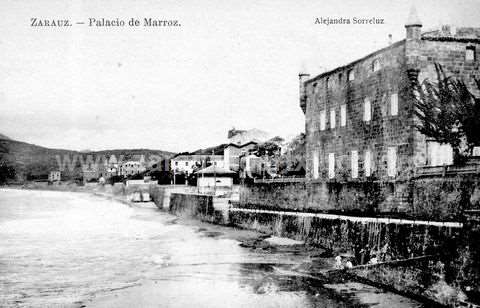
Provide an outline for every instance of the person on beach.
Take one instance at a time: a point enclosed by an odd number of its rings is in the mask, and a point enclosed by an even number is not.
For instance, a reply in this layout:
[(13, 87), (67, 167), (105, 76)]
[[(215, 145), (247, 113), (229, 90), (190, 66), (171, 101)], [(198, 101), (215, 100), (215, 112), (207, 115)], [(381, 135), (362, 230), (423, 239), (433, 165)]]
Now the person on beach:
[(335, 269), (341, 269), (343, 268), (342, 263), (342, 257), (339, 255), (338, 254), (335, 258)]

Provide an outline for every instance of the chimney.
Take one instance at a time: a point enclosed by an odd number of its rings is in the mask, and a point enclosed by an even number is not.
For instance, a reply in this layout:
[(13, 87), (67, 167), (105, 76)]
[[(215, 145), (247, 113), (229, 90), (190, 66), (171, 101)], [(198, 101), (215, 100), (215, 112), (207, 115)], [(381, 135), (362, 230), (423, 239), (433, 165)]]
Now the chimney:
[(409, 40), (419, 40), (421, 37), (421, 33), (422, 23), (419, 18), (415, 7), (416, 6), (412, 6), (410, 10), (409, 16), (405, 25), (406, 31), (406, 39)]
[(392, 34), (388, 34), (388, 45), (391, 45), (393, 42)]

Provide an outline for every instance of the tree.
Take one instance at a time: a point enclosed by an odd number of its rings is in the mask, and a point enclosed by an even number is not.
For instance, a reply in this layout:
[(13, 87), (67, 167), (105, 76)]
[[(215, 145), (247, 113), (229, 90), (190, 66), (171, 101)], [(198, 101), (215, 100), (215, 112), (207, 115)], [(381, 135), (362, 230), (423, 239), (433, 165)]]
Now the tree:
[[(441, 65), (436, 63), (435, 66), (437, 78), (437, 83), (426, 79), (421, 82), (416, 81), (413, 85), (414, 101), (414, 112), (420, 121), (415, 126), (420, 132), (428, 137), (432, 138), (439, 143), (451, 145), (454, 153), (454, 164), (460, 164), (465, 162), (466, 157), (471, 156), (474, 147), (480, 145), (480, 137), (478, 133), (480, 128), (480, 99), (473, 94), (463, 80), (457, 79), (446, 75)], [(480, 91), (480, 81), (476, 79), (476, 86)]]
[(274, 156), (280, 149), (279, 145), (277, 143), (270, 141), (266, 141), (266, 142), (256, 145), (255, 149), (258, 155), (261, 156)]
[(9, 164), (6, 162), (0, 162), (0, 184), (3, 184), (7, 182), (7, 180), (12, 179), (14, 179), (16, 174), (14, 166)]

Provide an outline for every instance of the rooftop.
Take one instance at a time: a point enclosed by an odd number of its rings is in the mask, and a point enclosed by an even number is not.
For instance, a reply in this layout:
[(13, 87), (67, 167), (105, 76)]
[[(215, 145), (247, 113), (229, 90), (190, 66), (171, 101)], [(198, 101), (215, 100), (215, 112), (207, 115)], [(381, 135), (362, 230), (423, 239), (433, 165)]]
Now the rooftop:
[(200, 170), (195, 173), (200, 174), (206, 175), (209, 174), (225, 175), (230, 174), (235, 174), (235, 172), (231, 170), (219, 167), (215, 165), (212, 165), (208, 167)]

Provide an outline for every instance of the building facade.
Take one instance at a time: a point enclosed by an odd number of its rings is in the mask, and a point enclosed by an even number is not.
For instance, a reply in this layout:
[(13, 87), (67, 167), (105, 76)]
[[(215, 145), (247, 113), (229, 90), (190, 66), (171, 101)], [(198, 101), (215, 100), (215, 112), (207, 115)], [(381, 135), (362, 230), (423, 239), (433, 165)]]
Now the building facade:
[(49, 172), (48, 181), (51, 182), (60, 182), (61, 180), (61, 172), (59, 171), (51, 171)]
[(120, 167), (120, 175), (126, 177), (142, 173), (146, 171), (146, 167), (144, 163), (141, 161), (129, 161), (122, 163)]
[(446, 26), (439, 30), (422, 33), (422, 24), (413, 9), (406, 24), (406, 38), (370, 54), (358, 60), (312, 78), (306, 73), (300, 73), (300, 105), (305, 115), (306, 123), (306, 155), (307, 179), (323, 181), (336, 180), (396, 179), (410, 177), (419, 166), (450, 164), (452, 158), (451, 149), (447, 146), (441, 145), (429, 140), (415, 129), (415, 119), (413, 111), (413, 94), (409, 82), (416, 77), (420, 81), (425, 79), (436, 80), (435, 62), (441, 64), (447, 74), (460, 78), (473, 88), (475, 79), (480, 77), (479, 68), (480, 28), (454, 28)]
[(184, 172), (187, 176), (193, 173), (195, 170), (207, 165), (210, 164), (220, 167), (224, 167), (224, 155), (214, 155), (192, 154), (178, 154), (170, 160), (170, 169), (176, 173)]
[(229, 143), (224, 149), (224, 156), (223, 154), (224, 162), (224, 167), (231, 170), (236, 172), (239, 170), (241, 157), (248, 155), (249, 151), (253, 150), (257, 146), (257, 142), (251, 141), (244, 144), (239, 145), (234, 143)]

